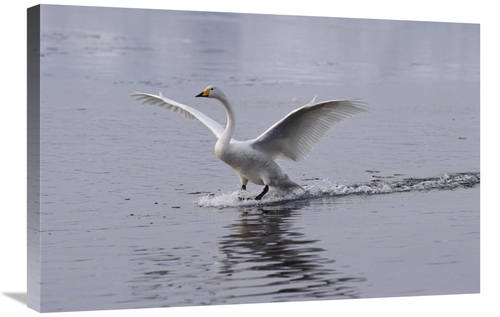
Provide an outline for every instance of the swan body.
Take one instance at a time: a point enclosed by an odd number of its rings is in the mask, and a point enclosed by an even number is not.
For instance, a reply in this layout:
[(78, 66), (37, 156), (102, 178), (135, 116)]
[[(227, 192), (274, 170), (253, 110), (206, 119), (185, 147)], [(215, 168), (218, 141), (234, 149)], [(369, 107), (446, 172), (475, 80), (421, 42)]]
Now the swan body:
[(235, 130), (235, 115), (230, 103), (220, 88), (210, 85), (195, 97), (213, 98), (219, 100), (225, 108), (227, 116), (227, 124), (225, 128), (221, 125), (201, 112), (191, 107), (166, 98), (162, 94), (156, 95), (136, 92), (130, 95), (143, 104), (157, 105), (179, 113), (185, 117), (198, 120), (207, 126), (218, 139), (215, 145), (215, 153), (218, 158), (233, 168), (239, 176), (242, 190), (246, 190), (248, 182), (264, 186), (263, 191), (254, 199), (259, 200), (266, 194), (270, 187), (285, 189), (302, 188), (290, 179), (284, 170), (275, 160), (282, 159), (297, 161), (304, 159), (321, 138), (330, 128), (333, 124), (342, 121), (350, 116), (367, 111), (361, 102), (350, 100), (336, 100), (314, 103), (314, 99), (309, 103), (291, 112), (255, 139), (246, 141), (238, 141), (233, 138)]

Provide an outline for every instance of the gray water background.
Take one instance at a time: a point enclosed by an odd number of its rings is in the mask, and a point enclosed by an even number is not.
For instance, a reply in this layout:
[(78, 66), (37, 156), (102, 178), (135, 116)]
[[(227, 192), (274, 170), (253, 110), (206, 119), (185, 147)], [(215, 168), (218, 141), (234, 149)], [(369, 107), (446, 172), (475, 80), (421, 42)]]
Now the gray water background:
[[(479, 292), (479, 25), (465, 24), (393, 21), (50, 6), (42, 6), (41, 51), (41, 229), (28, 227), (28, 236), (41, 242), (41, 310), (56, 311), (196, 305), (472, 293)], [(159, 108), (138, 106), (128, 95), (133, 91), (158, 93), (196, 108), (224, 124), (226, 115), (218, 102), (193, 97), (209, 84), (219, 85), (233, 103), (237, 118), (236, 139), (253, 139), (292, 110), (303, 105), (317, 95), (317, 100), (363, 98), (371, 111), (336, 125), (302, 163), (282, 162), (291, 177), (309, 190), (310, 196), (283, 199), (270, 192), (262, 204), (239, 203), (236, 198), (239, 187), (237, 175), (213, 155), (214, 136), (200, 123)], [(262, 188), (249, 184), (249, 192), (258, 193)]]

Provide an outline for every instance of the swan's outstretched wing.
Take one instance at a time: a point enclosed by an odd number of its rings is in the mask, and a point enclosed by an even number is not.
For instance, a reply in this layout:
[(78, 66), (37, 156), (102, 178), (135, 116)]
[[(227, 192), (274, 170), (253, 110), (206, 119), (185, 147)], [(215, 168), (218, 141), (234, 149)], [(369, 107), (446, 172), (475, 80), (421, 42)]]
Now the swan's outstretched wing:
[(293, 111), (254, 140), (252, 144), (253, 148), (268, 153), (274, 158), (278, 158), (289, 159), (295, 161), (299, 161), (305, 158), (312, 149), (330, 128), (334, 124), (356, 114), (367, 111), (362, 102), (351, 100), (344, 100), (326, 101), (314, 104), (314, 100), (302, 107)]
[(212, 119), (201, 112), (193, 108), (188, 106), (169, 99), (164, 97), (160, 91), (159, 95), (160, 96), (146, 93), (135, 92), (130, 95), (137, 99), (135, 100), (144, 104), (153, 105), (171, 110), (180, 114), (187, 118), (196, 119), (200, 121), (210, 129), (215, 135), (218, 139), (224, 131), (224, 127), (217, 122)]

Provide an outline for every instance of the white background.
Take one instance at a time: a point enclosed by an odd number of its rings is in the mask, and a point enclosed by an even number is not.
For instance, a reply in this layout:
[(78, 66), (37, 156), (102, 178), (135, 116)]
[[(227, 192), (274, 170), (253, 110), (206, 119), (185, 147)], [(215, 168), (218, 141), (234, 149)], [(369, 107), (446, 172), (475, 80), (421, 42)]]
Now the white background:
[[(57, 316), (134, 316), (138, 314), (146, 316), (176, 315), (191, 316), (250, 316), (269, 315), (302, 316), (307, 315), (394, 316), (497, 316), (499, 312), (498, 303), (499, 290), (498, 229), (498, 203), (495, 199), (495, 182), (498, 172), (496, 165), (499, 161), (497, 119), (499, 102), (495, 93), (500, 89), (499, 64), (500, 51), (498, 47), (500, 26), (498, 19), (498, 9), (494, 1), (481, 0), (475, 1), (431, 0), (408, 1), (382, 0), (375, 1), (365, 0), (334, 1), (314, 0), (295, 2), (254, 0), (250, 1), (196, 0), (170, 1), (165, 2), (144, 0), (138, 1), (67, 1), (52, 1), (44, 4), (109, 6), (114, 7), (168, 9), (254, 13), (407, 20), (476, 23), (481, 23), (481, 221), (481, 295), (465, 295), (414, 297), (391, 299), (378, 299), (319, 301), (300, 303), (243, 305), (110, 311), (67, 313), (57, 313)], [(26, 8), (39, 4), (34, 1), (3, 2), (0, 12), (1, 74), (1, 89), (3, 97), (0, 106), (1, 169), (0, 196), (0, 311), (3, 316), (32, 315), (38, 314), (7, 294), (26, 293), (26, 116)]]

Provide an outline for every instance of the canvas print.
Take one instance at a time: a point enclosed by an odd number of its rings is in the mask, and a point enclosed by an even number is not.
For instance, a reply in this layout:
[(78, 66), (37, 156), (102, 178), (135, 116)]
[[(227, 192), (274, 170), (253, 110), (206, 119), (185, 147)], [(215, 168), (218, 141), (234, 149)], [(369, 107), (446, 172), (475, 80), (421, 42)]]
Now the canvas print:
[(47, 312), (354, 299), (479, 293), (480, 191), (479, 24), (379, 20), (251, 14), (43, 5), (28, 10), (28, 307)]

